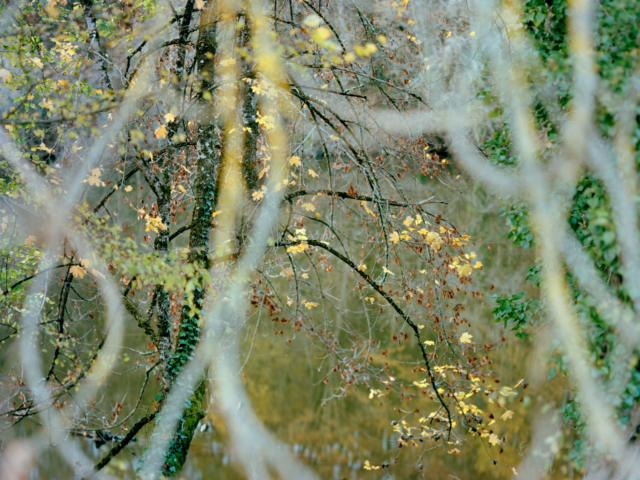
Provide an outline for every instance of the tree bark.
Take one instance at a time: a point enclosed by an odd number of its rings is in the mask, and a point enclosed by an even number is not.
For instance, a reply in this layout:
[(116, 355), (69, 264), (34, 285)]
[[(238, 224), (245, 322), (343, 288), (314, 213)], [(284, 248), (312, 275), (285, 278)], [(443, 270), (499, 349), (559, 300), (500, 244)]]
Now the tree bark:
[[(184, 366), (191, 358), (200, 338), (201, 311), (206, 293), (206, 279), (201, 272), (210, 268), (209, 246), (213, 215), (216, 205), (216, 171), (220, 161), (220, 143), (216, 129), (214, 112), (211, 100), (214, 86), (214, 57), (217, 49), (216, 38), (217, 28), (214, 5), (212, 1), (200, 17), (200, 29), (195, 58), (197, 73), (202, 78), (199, 91), (196, 124), (198, 157), (196, 162), (195, 199), (189, 242), (189, 262), (198, 267), (195, 275), (186, 281), (195, 283), (191, 302), (185, 301), (182, 309), (177, 344), (169, 365), (171, 388), (181, 386), (176, 379)], [(199, 421), (204, 417), (203, 402), (206, 391), (206, 384), (203, 371), (198, 387), (191, 395), (181, 419), (178, 429), (166, 455), (163, 470), (164, 476), (173, 477), (180, 472), (185, 462), (189, 448)]]

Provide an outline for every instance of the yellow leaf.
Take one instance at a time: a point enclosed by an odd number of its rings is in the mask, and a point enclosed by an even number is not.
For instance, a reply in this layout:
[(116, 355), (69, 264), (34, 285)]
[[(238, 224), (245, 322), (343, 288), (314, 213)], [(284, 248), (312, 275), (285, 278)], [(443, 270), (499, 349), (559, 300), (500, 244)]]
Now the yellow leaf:
[(474, 264), (473, 268), (476, 269), (482, 268), (483, 265), (482, 264), (480, 261), (478, 261)]
[(266, 165), (258, 174), (258, 179), (261, 179), (270, 169), (270, 165)]
[(433, 341), (428, 340), (424, 342), (426, 346), (431, 346), (435, 345), (435, 342)]
[(462, 334), (460, 338), (460, 342), (464, 344), (470, 344), (472, 341), (472, 335), (467, 332), (466, 332)]
[(383, 45), (386, 46), (387, 44), (387, 40), (385, 35), (381, 34), (377, 36), (378, 41)]
[(414, 220), (411, 216), (407, 216), (405, 220), (403, 221), (403, 225), (407, 226), (405, 227), (409, 227), (413, 224)]
[(451, 454), (452, 454), (456, 455), (461, 453), (461, 451), (459, 449), (455, 448), (450, 451), (446, 453)]
[(311, 211), (311, 212), (316, 210), (316, 208), (313, 204), (309, 203), (305, 203), (300, 206), (307, 211)]
[(218, 215), (222, 213), (222, 211), (216, 211), (212, 213), (212, 218), (214, 218)]
[(70, 268), (69, 272), (71, 273), (73, 277), (83, 278), (85, 276), (86, 272), (84, 268), (80, 266), (75, 265)]
[(175, 116), (171, 113), (168, 113), (164, 115), (165, 121), (167, 123), (169, 123), (175, 120)]
[(503, 420), (511, 419), (513, 417), (514, 413), (513, 411), (509, 410), (507, 410), (500, 418)]
[(29, 57), (28, 59), (35, 65), (39, 68), (43, 69), (43, 63), (39, 58), (35, 57)]
[(94, 176), (90, 176), (88, 179), (89, 184), (95, 186), (101, 186), (102, 184), (99, 177)]
[[(471, 33), (470, 31), (470, 36), (472, 37), (476, 35), (476, 33), (477, 32), (473, 31)], [(516, 474), (517, 476), (517, 473)]]
[(395, 274), (384, 266), (383, 265), (382, 269), (384, 273), (388, 274), (395, 275)]
[(325, 27), (321, 27), (314, 30), (311, 36), (312, 40), (317, 44), (321, 46), (323, 45), (325, 41), (329, 39), (332, 35), (331, 30)]
[(400, 238), (398, 233), (394, 231), (389, 236), (389, 240), (397, 245), (400, 239)]
[(300, 157), (296, 156), (293, 156), (289, 159), (289, 163), (293, 166), (301, 167)]
[(178, 185), (178, 189), (183, 193), (186, 193), (186, 190), (182, 185)]
[(356, 56), (351, 52), (346, 52), (343, 56), (344, 61), (348, 63), (351, 63), (355, 61), (356, 60)]
[(58, 2), (58, 0), (49, 0), (46, 5), (45, 4), (44, 10), (47, 14), (53, 18), (58, 18), (60, 14), (56, 6)]
[(318, 303), (311, 302), (305, 301), (307, 300), (302, 300), (302, 304), (309, 310), (310, 310), (314, 307), (318, 306)]
[(310, 169), (308, 169), (309, 176), (310, 174), (313, 178), (317, 178), (319, 176), (314, 170)]
[(262, 199), (264, 196), (267, 190), (267, 188), (266, 186), (262, 186), (261, 189), (256, 191), (252, 193), (252, 198), (254, 201), (258, 201)]
[(123, 189), (127, 192), (131, 192), (133, 189), (133, 187), (131, 186), (127, 186)]
[(367, 270), (367, 266), (365, 264), (361, 264), (361, 265), (357, 267), (357, 271), (358, 270), (362, 272), (365, 272)]
[(166, 125), (161, 125), (161, 126), (154, 130), (154, 136), (157, 138), (166, 138), (168, 131), (167, 133)]
[(518, 474), (517, 469), (516, 471), (515, 467), (513, 467), (511, 468), (514, 475), (517, 476)]
[(313, 15), (308, 15), (303, 21), (302, 23), (306, 26), (311, 28), (315, 28), (319, 26), (321, 22), (321, 17), (317, 16), (319, 15), (311, 14)]
[(495, 434), (491, 434), (489, 437), (488, 441), (490, 445), (495, 446), (500, 444), (501, 442), (500, 438)]

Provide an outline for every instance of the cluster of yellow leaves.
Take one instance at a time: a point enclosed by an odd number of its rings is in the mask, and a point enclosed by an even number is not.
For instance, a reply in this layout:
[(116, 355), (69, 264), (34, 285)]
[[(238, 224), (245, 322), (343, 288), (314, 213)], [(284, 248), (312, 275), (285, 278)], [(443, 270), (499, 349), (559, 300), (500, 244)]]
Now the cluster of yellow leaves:
[(56, 107), (55, 106), (49, 99), (43, 99), (40, 103), (39, 105), (51, 111), (54, 111)]
[(410, 240), (411, 238), (407, 233), (406, 231), (402, 231), (399, 235), (399, 233), (395, 231), (389, 235), (389, 240), (395, 244), (398, 244), (400, 240)]
[(471, 263), (471, 259), (475, 258), (476, 256), (474, 252), (469, 253), (462, 256), (455, 257), (454, 261), (448, 266), (451, 270), (455, 269), (458, 275), (462, 277), (469, 276), (472, 274), (473, 269), (482, 268), (482, 264), (480, 261), (476, 261), (472, 267)]
[(400, 3), (393, 1), (390, 2), (391, 6), (396, 9), (397, 15), (399, 19), (406, 10), (406, 7), (408, 4), (410, 0), (402, 0)]
[(426, 237), (426, 242), (429, 247), (434, 250), (439, 251), (442, 246), (444, 242), (438, 233), (429, 231), (431, 232), (427, 232)]
[(295, 232), (296, 236), (294, 237), (290, 235), (288, 240), (295, 241), (300, 241), (300, 244), (290, 246), (286, 249), (287, 253), (295, 254), (303, 252), (309, 248), (309, 244), (305, 241), (309, 239), (306, 235), (306, 229), (302, 228), (300, 229), (296, 229)]
[(377, 52), (378, 48), (375, 44), (369, 42), (364, 45), (356, 45), (354, 48), (354, 52), (357, 56), (362, 57), (369, 57)]
[(79, 47), (69, 42), (65, 42), (54, 38), (52, 39), (56, 46), (53, 50), (59, 54), (61, 59), (66, 62), (70, 62), (75, 55), (77, 48)]
[(223, 67), (231, 66), (236, 64), (236, 62), (235, 58), (230, 58), (220, 61), (219, 65)]
[(270, 99), (274, 99), (277, 95), (277, 91), (270, 83), (263, 79), (257, 80), (247, 78), (243, 80), (251, 85), (252, 91), (258, 95), (265, 96)]
[(256, 121), (258, 124), (263, 126), (266, 130), (273, 130), (275, 127), (275, 118), (269, 115), (262, 116), (258, 111)]
[(153, 231), (158, 234), (159, 230), (164, 230), (168, 228), (162, 221), (159, 217), (153, 217), (146, 213), (145, 217), (146, 224), (146, 231)]
[(381, 391), (377, 389), (370, 389), (369, 398), (369, 399), (373, 399), (375, 395), (376, 396), (379, 398), (384, 396), (384, 393)]
[(366, 470), (377, 470), (381, 468), (379, 466), (371, 465), (368, 460), (366, 460), (363, 467)]

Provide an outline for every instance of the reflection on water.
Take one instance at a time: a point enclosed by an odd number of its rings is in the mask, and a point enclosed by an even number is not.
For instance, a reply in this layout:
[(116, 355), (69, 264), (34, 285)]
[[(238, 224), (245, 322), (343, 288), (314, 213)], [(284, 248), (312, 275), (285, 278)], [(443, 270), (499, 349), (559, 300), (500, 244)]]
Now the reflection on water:
[[(441, 479), (451, 478), (475, 480), (512, 478), (511, 466), (519, 466), (531, 434), (530, 426), (538, 400), (535, 386), (526, 391), (528, 396), (509, 399), (508, 408), (514, 412), (513, 418), (500, 424), (497, 434), (506, 437), (503, 454), (496, 449), (489, 450), (477, 438), (470, 435), (465, 444), (456, 446), (460, 454), (448, 454), (454, 448), (443, 440), (436, 442), (416, 439), (415, 445), (398, 449), (398, 433), (394, 432), (391, 422), (404, 419), (414, 423), (434, 405), (424, 405), (419, 395), (405, 399), (369, 398), (369, 391), (361, 387), (344, 398), (328, 400), (337, 386), (331, 376), (325, 383), (327, 366), (323, 362), (324, 352), (304, 336), (288, 344), (283, 338), (274, 336), (268, 319), (262, 319), (254, 339), (249, 338), (245, 350), (252, 352), (242, 372), (247, 390), (257, 415), (291, 453), (313, 469), (324, 479)], [(471, 201), (466, 212), (457, 211), (454, 222), (473, 236), (484, 237), (484, 244), (476, 249), (485, 267), (474, 279), (474, 288), (489, 292), (489, 285), (496, 285), (496, 292), (512, 294), (527, 288), (525, 284), (526, 269), (533, 261), (531, 254), (506, 243), (502, 222), (487, 205), (476, 205)], [(215, 411), (215, 398), (200, 431), (195, 437), (181, 478), (194, 480), (215, 478), (221, 480), (256, 478), (252, 473), (252, 459), (241, 466), (228, 447), (226, 427)], [(495, 370), (500, 372), (502, 385), (513, 385), (528, 374), (526, 367), (532, 349), (529, 344), (516, 339), (491, 321), (491, 300), (464, 298), (466, 314), (476, 338), (499, 344), (502, 335), (510, 339), (492, 354)], [(399, 345), (390, 340), (390, 331), (397, 326), (392, 319), (379, 320), (381, 348), (389, 348), (389, 355), (382, 360), (408, 389), (414, 388), (410, 365), (404, 363), (414, 355), (410, 342)], [(132, 479), (150, 431), (147, 427), (138, 436), (138, 441), (112, 461), (105, 471), (118, 478)], [(72, 470), (48, 446), (41, 448), (37, 464), (31, 470), (30, 478), (74, 478)], [(75, 438), (86, 455), (96, 462), (106, 454), (110, 444), (98, 448), (90, 439)], [(129, 388), (112, 377), (112, 384), (105, 395), (121, 400)], [(372, 471), (363, 470), (365, 460), (388, 468)], [(478, 405), (491, 411), (492, 405), (482, 405), (482, 399)], [(133, 327), (130, 336), (140, 335)], [(27, 432), (28, 425), (19, 427)], [(490, 213), (479, 215), (477, 210)]]

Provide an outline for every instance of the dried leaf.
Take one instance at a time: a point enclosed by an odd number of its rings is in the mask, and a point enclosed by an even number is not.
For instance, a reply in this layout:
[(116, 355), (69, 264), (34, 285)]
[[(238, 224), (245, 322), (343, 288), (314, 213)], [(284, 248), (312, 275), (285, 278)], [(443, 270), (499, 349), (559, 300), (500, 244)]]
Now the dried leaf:
[(86, 270), (82, 267), (78, 265), (73, 265), (69, 270), (73, 277), (82, 278), (86, 275)]

